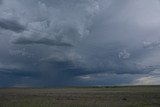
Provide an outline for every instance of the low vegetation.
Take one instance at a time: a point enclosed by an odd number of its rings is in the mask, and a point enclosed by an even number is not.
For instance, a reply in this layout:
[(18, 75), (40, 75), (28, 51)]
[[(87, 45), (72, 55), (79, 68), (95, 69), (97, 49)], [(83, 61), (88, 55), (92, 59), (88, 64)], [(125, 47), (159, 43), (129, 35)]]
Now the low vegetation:
[(16, 88), (10, 89), (8, 88), (4, 89), (0, 89), (0, 107), (160, 107), (160, 86), (130, 86), (124, 87), (82, 87), (62, 88), (42, 88), (38, 89), (30, 88)]

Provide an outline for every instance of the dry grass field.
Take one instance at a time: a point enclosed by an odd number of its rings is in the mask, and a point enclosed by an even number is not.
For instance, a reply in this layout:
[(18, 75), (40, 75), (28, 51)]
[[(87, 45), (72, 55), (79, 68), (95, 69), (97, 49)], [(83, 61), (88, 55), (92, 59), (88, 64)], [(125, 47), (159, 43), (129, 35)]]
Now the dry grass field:
[(0, 107), (160, 107), (160, 86), (130, 86), (132, 87), (126, 86), (122, 86), (124, 87), (93, 87), (65, 88), (42, 88), (38, 89), (32, 88), (14, 88), (10, 89), (8, 88), (4, 89), (0, 89)]

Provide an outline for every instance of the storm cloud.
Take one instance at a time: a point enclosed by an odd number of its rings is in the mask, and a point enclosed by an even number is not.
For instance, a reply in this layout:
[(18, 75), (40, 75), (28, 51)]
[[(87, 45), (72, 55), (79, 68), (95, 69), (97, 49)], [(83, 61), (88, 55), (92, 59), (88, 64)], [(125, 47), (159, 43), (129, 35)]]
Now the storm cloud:
[(19, 24), (17, 21), (11, 20), (0, 19), (0, 27), (4, 29), (9, 30), (16, 32), (21, 32), (25, 30), (26, 29), (25, 26)]
[(160, 17), (159, 13), (160, 9), (160, 4), (159, 0), (123, 0), (119, 1), (115, 0), (11, 0), (0, 0), (0, 69), (0, 81), (4, 81), (5, 83), (0, 82), (0, 87), (32, 86), (34, 87), (41, 86), (39, 87), (50, 86), (79, 86), (83, 85), (87, 86), (96, 85), (117, 85), (140, 84), (159, 84), (160, 78), (159, 70), (160, 68), (160, 47), (159, 49), (160, 33), (159, 29), (160, 23)]
[(13, 43), (18, 44), (25, 44), (23, 45), (30, 44), (40, 44), (49, 45), (62, 46), (70, 46), (68, 47), (73, 46), (71, 44), (58, 41), (45, 38), (42, 38), (38, 40), (32, 40), (25, 38), (18, 38), (17, 40), (13, 41)]

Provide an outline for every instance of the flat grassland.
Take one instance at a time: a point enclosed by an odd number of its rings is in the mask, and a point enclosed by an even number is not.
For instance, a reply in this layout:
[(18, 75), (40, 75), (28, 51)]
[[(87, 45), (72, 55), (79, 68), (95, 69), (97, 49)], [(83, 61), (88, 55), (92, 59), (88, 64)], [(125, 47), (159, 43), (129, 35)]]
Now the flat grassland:
[(6, 88), (0, 89), (0, 107), (160, 107), (160, 86), (123, 86), (119, 87), (115, 86), (117, 87), (81, 87), (61, 88), (38, 88), (40, 89), (32, 88)]

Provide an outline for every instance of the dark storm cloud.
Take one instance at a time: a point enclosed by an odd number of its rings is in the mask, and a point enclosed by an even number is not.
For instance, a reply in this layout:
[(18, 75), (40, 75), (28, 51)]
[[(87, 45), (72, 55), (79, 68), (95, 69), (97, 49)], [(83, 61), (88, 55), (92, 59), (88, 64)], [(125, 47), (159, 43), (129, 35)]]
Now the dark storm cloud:
[[(0, 83), (0, 86), (56, 86), (89, 85), (111, 85), (134, 84), (138, 84), (145, 83), (145, 81), (149, 81), (152, 83), (158, 83), (159, 78), (158, 69), (160, 69), (159, 62), (160, 55), (159, 42), (160, 40), (159, 35), (160, 17), (159, 13), (160, 7), (159, 0), (150, 1), (152, 0), (123, 0), (119, 1), (115, 0), (11, 0), (4, 0), (0, 7), (0, 50), (0, 66), (1, 70), (0, 75), (0, 81), (6, 81), (6, 84)], [(147, 78), (143, 78), (147, 75)]]
[(49, 45), (54, 46), (61, 46), (72, 47), (72, 44), (67, 43), (59, 41), (46, 38), (42, 38), (37, 40), (33, 40), (21, 37), (22, 38), (19, 38), (13, 41), (14, 44), (18, 44), (21, 45), (19, 44), (23, 45), (27, 45), (28, 43), (28, 45), (37, 44)]
[(9, 30), (16, 32), (21, 32), (25, 30), (26, 29), (25, 26), (21, 25), (21, 24), (14, 20), (0, 19), (0, 27), (4, 29)]
[(11, 76), (9, 75), (13, 76), (24, 77), (39, 77), (39, 74), (34, 71), (23, 71), (16, 69), (0, 69), (0, 74), (7, 75)]

